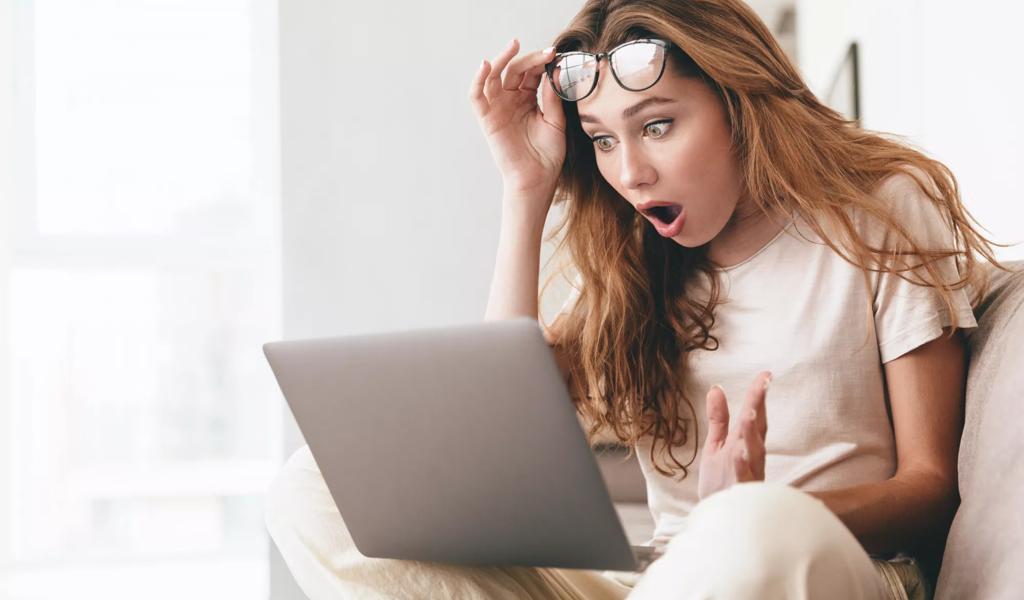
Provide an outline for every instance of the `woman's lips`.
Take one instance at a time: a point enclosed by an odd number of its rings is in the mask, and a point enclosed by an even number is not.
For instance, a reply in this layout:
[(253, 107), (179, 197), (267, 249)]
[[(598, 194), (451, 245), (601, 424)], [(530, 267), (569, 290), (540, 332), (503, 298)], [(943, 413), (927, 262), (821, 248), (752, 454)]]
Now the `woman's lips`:
[[(685, 207), (677, 204), (662, 202), (655, 203), (645, 203), (637, 207), (640, 211), (652, 224), (660, 235), (671, 238), (679, 234), (685, 225), (686, 216)], [(665, 214), (665, 210), (658, 210), (659, 216), (655, 215), (652, 209), (667, 206), (680, 211), (671, 222), (666, 222), (658, 217)]]

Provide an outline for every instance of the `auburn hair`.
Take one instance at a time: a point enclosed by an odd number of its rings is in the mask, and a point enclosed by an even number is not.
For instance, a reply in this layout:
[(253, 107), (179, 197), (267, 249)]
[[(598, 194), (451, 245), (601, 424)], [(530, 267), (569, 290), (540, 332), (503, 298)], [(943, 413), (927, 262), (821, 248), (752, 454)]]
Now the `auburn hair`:
[[(821, 103), (808, 88), (763, 21), (741, 0), (589, 0), (553, 44), (558, 52), (578, 50), (598, 52), (637, 38), (654, 37), (672, 42), (668, 62), (679, 76), (700, 78), (721, 98), (731, 129), (732, 143), (742, 174), (743, 194), (766, 215), (800, 216), (840, 257), (864, 271), (895, 273), (907, 281), (937, 289), (954, 318), (951, 291), (970, 286), (973, 307), (988, 287), (984, 269), (977, 268), (981, 257), (1001, 269), (988, 241), (969, 221), (976, 222), (963, 206), (955, 177), (946, 166), (893, 137), (866, 130)], [(563, 219), (546, 240), (559, 239), (553, 256), (565, 258), (563, 269), (547, 280), (539, 292), (541, 299), (552, 278), (573, 267), (581, 281), (576, 302), (555, 323), (555, 348), (569, 360), (570, 391), (591, 440), (603, 431), (633, 449), (640, 437), (652, 435), (651, 461), (664, 476), (680, 470), (683, 479), (696, 455), (697, 425), (692, 400), (684, 396), (687, 354), (694, 349), (715, 350), (719, 341), (711, 334), (721, 287), (704, 246), (689, 249), (663, 237), (600, 176), (592, 143), (581, 128), (575, 103), (562, 101), (566, 117), (566, 156), (553, 201), (563, 206)], [(951, 224), (955, 248), (922, 250), (886, 202), (875, 193), (885, 178), (903, 173), (912, 177), (926, 198), (940, 208)], [(864, 211), (887, 228), (894, 243), (874, 248), (856, 228), (851, 209)], [(945, 282), (934, 262), (955, 255), (960, 280)], [(699, 277), (710, 282), (710, 294), (702, 301), (687, 297), (684, 289)], [(686, 464), (673, 451), (693, 440), (693, 452)], [(674, 464), (664, 469), (654, 458), (660, 445)]]

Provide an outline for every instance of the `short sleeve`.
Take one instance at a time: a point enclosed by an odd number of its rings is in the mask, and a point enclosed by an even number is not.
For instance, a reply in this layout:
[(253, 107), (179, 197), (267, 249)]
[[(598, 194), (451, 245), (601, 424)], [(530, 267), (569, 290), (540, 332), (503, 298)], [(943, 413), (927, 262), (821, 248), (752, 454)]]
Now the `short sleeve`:
[[(882, 364), (888, 362), (942, 335), (942, 328), (953, 325), (953, 320), (939, 290), (914, 284), (893, 273), (877, 274), (874, 283), (874, 319)], [(880, 187), (880, 194), (889, 202), (897, 217), (908, 229), (915, 242), (924, 250), (950, 249), (954, 247), (953, 230), (949, 218), (921, 190), (911, 176), (901, 174), (891, 178)], [(971, 328), (977, 326), (966, 288), (950, 291), (953, 308), (960, 328)], [(953, 283), (960, 279), (955, 256), (949, 256), (935, 263), (945, 283)], [(895, 233), (878, 229), (871, 238), (882, 241), (882, 247), (889, 248), (897, 242)], [(928, 279), (926, 269), (922, 267), (901, 274), (917, 281)]]

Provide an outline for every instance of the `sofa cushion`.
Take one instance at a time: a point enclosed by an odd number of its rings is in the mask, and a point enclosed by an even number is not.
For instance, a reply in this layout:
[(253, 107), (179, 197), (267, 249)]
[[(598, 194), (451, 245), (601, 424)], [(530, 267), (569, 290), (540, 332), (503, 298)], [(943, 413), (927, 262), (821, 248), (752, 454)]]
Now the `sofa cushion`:
[(956, 514), (947, 539), (936, 590), (936, 599), (1002, 598), (1019, 597), (1024, 585), (1024, 515), (1024, 462), (1020, 459), (1024, 451), (1024, 274), (1024, 261), (1006, 263), (1017, 273), (994, 272), (992, 287), (975, 311), (979, 327), (968, 336), (969, 361), (964, 431), (961, 440), (958, 469), (961, 504)]

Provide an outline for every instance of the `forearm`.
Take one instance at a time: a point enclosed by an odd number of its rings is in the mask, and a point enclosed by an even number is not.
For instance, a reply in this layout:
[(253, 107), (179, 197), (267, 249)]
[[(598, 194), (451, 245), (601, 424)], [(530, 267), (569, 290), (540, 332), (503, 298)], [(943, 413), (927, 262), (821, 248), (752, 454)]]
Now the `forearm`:
[(884, 554), (913, 549), (939, 531), (945, 531), (955, 512), (958, 502), (954, 477), (952, 481), (923, 473), (898, 474), (886, 481), (821, 492), (811, 492), (812, 496), (822, 500), (831, 511), (836, 514), (869, 553)]
[(521, 207), (538, 204), (507, 191), (503, 199), (503, 212), (496, 261), (484, 321), (499, 320), (523, 316), (538, 318), (538, 291), (540, 250), (546, 213)]

